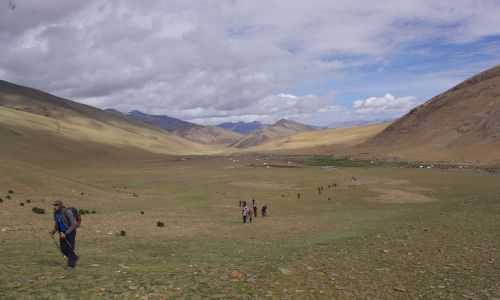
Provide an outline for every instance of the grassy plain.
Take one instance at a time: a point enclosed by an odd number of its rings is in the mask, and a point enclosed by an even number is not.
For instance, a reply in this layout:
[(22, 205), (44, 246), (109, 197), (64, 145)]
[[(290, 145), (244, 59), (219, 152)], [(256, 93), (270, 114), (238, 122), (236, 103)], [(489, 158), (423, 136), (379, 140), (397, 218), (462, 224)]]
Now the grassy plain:
[[(88, 164), (47, 163), (43, 164), (1, 158), (0, 189), (0, 299), (344, 299), (500, 299), (500, 240), (498, 236), (500, 225), (500, 177), (479, 171), (465, 170), (415, 169), (391, 165), (342, 165), (335, 167), (303, 164), (293, 168), (272, 168), (269, 164), (287, 164), (290, 157), (246, 155), (219, 157), (197, 157), (135, 156), (127, 160), (94, 160)], [(73, 206), (97, 211), (96, 215), (83, 215), (83, 224), (78, 233), (79, 266), (74, 270), (65, 270), (63, 259), (47, 233), (52, 225), (51, 214), (37, 215), (30, 211), (35, 206), (50, 210), (50, 202), (60, 197)], [(269, 217), (259, 216), (253, 224), (242, 225), (237, 201), (255, 198), (258, 206), (269, 205)], [(164, 228), (155, 226), (158, 220), (166, 223)], [(124, 238), (116, 234), (121, 230), (128, 232)], [(8, 189), (15, 192), (6, 200)], [(318, 196), (318, 186), (325, 188)]]

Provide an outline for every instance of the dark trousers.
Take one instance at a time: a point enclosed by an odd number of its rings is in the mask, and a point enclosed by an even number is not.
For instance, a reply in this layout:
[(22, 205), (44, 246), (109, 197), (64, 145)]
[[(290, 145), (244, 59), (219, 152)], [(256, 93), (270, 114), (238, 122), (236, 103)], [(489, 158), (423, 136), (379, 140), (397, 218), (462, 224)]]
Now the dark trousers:
[(244, 224), (247, 223), (247, 216), (243, 215), (243, 222)]
[(79, 257), (75, 254), (76, 236), (76, 231), (73, 231), (73, 232), (65, 236), (65, 239), (60, 239), (60, 247), (61, 251), (68, 259), (68, 266), (73, 267), (74, 267), (78, 258)]
[(256, 206), (253, 207), (254, 215), (256, 218), (257, 216), (257, 214), (258, 210)]

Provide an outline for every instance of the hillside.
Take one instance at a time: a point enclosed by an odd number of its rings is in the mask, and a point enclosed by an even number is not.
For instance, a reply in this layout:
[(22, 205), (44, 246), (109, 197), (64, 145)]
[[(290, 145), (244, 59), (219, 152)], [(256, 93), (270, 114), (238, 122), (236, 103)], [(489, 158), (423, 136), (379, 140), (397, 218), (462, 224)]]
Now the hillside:
[(298, 149), (302, 153), (320, 153), (322, 148), (327, 147), (332, 147), (336, 146), (347, 147), (353, 146), (364, 142), (378, 134), (389, 125), (386, 123), (345, 128), (327, 129), (303, 132), (279, 139), (270, 141), (266, 143), (247, 149), (251, 151), (283, 151), (287, 152), (291, 150), (294, 154)]
[(204, 126), (182, 120), (164, 115), (152, 115), (143, 113), (139, 111), (132, 111), (125, 116), (128, 118), (158, 127), (188, 140), (198, 143), (210, 145), (228, 145), (234, 143), (243, 137), (239, 134), (232, 131), (217, 127), (211, 126)]
[(131, 119), (146, 123), (160, 128), (169, 131), (173, 131), (182, 128), (191, 127), (196, 126), (196, 124), (185, 121), (175, 118), (164, 115), (152, 115), (148, 114), (135, 110), (130, 112), (125, 116)]
[(371, 152), (406, 159), (439, 160), (474, 161), (487, 162), (500, 161), (500, 151), (498, 151), (500, 144), (500, 66), (496, 66), (473, 77), (417, 107), (391, 125), (363, 146)]
[(254, 122), (230, 122), (222, 123), (216, 126), (218, 127), (233, 131), (234, 132), (242, 134), (248, 134), (252, 132), (267, 126), (257, 121), (252, 121)]
[(8, 150), (13, 154), (20, 153), (24, 151), (33, 151), (32, 155), (41, 155), (36, 151), (50, 151), (63, 145), (68, 152), (77, 152), (85, 146), (91, 144), (105, 152), (104, 146), (121, 149), (130, 148), (150, 152), (168, 154), (204, 153), (211, 152), (212, 149), (178, 137), (167, 132), (147, 125), (143, 123), (135, 122), (119, 115), (48, 94), (44, 92), (6, 82), (0, 80), (0, 133), (3, 143), (9, 138), (9, 145), (2, 145), (1, 153), (5, 155)]
[(272, 125), (262, 128), (253, 132), (237, 142), (231, 145), (232, 147), (239, 148), (247, 148), (254, 147), (261, 144), (268, 142), (272, 140), (283, 138), (289, 136), (302, 132), (318, 130), (316, 127), (306, 125), (293, 121), (282, 119)]

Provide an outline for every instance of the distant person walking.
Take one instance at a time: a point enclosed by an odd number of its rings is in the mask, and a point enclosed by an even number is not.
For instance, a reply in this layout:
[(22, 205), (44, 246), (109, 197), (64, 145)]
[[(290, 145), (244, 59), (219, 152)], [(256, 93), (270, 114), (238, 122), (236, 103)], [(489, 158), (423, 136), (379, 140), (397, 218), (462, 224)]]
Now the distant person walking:
[(61, 200), (57, 200), (53, 203), (54, 209), (54, 229), (50, 233), (52, 237), (57, 231), (59, 234), (59, 243), (61, 252), (67, 257), (68, 261), (68, 267), (74, 268), (79, 258), (75, 253), (76, 239), (76, 233), (78, 225), (76, 218), (73, 213), (71, 209), (66, 209), (66, 208)]
[(248, 217), (250, 213), (250, 211), (247, 205), (246, 201), (243, 201), (243, 206), (242, 213), (243, 219), (243, 223), (246, 224), (247, 222)]
[(266, 217), (267, 215), (267, 205), (263, 205), (265, 206), (262, 206), (261, 211), (261, 215), (262, 217)]
[(253, 214), (256, 219), (257, 216), (258, 209), (257, 207), (254, 199), (252, 199)]

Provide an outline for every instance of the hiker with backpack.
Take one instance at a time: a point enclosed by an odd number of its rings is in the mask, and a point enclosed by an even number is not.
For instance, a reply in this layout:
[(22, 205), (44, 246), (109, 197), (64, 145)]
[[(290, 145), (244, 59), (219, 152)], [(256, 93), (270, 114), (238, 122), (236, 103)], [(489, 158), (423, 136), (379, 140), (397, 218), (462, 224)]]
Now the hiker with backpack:
[(243, 219), (243, 223), (245, 224), (247, 223), (247, 219), (249, 215), (250, 211), (247, 205), (246, 201), (243, 201), (242, 203), (243, 207), (242, 212)]
[(255, 202), (255, 199), (252, 199), (253, 215), (256, 219), (257, 215), (258, 209)]
[(61, 200), (57, 200), (53, 203), (54, 209), (54, 229), (50, 233), (52, 238), (57, 231), (59, 234), (59, 243), (60, 249), (64, 256), (66, 256), (68, 260), (68, 266), (73, 268), (75, 267), (79, 257), (75, 254), (76, 236), (76, 231), (79, 226), (81, 221), (78, 212), (75, 208), (66, 208)]

